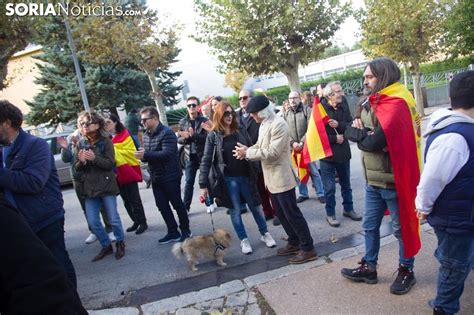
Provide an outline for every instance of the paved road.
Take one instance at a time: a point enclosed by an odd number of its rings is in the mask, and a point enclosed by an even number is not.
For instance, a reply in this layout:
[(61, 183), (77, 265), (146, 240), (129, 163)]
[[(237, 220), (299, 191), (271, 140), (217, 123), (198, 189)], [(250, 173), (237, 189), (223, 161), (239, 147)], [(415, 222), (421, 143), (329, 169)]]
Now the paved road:
[[(89, 261), (101, 250), (98, 242), (88, 245), (83, 242), (89, 234), (83, 214), (72, 188), (63, 189), (66, 213), (66, 244), (77, 273), (79, 293), (84, 304), (87, 309), (99, 308), (122, 299), (128, 292), (150, 286), (170, 282), (214, 270), (219, 267), (213, 262), (201, 264), (198, 272), (190, 272), (184, 262), (175, 259), (170, 253), (171, 245), (159, 245), (158, 241), (166, 232), (166, 227), (155, 205), (151, 189), (147, 189), (141, 183), (140, 190), (150, 228), (143, 234), (138, 236), (133, 233), (126, 233), (126, 256), (118, 262), (112, 255), (101, 261), (93, 263)], [(320, 204), (315, 197), (314, 189), (310, 190), (310, 199), (299, 205), (308, 221), (315, 244), (361, 232), (361, 223), (342, 217), (342, 209), (339, 186), (337, 190), (337, 215), (342, 227), (336, 228), (329, 227), (325, 220), (324, 205)], [(248, 213), (243, 216), (248, 235), (254, 250), (253, 255), (242, 255), (236, 235), (231, 248), (227, 252), (225, 260), (229, 266), (235, 266), (277, 254), (275, 249), (269, 249), (261, 242), (257, 227), (251, 215)], [(351, 179), (355, 209), (361, 213), (363, 209), (365, 181), (362, 174), (359, 151), (355, 145), (351, 145), (352, 152), (351, 171)], [(194, 235), (207, 234), (212, 232), (210, 216), (206, 212), (204, 206), (198, 203), (198, 189), (196, 184), (190, 219), (191, 228)], [(230, 219), (223, 208), (219, 208), (213, 215), (215, 226), (233, 232)], [(275, 227), (270, 223), (269, 230), (276, 240), (279, 247), (286, 243), (281, 239), (286, 235), (281, 227)], [(119, 197), (119, 209), (124, 229), (131, 225), (131, 222)]]

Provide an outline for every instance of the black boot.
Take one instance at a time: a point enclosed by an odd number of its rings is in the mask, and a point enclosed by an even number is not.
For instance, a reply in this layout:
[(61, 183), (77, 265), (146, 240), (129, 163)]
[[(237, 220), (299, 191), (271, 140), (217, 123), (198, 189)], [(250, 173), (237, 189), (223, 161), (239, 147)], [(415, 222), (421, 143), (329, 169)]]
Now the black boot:
[(125, 245), (124, 241), (117, 241), (116, 244), (116, 251), (115, 256), (117, 260), (121, 259), (125, 254)]
[(342, 276), (355, 282), (364, 282), (370, 284), (376, 284), (378, 280), (377, 277), (377, 272), (375, 268), (370, 266), (366, 263), (363, 258), (358, 268), (351, 269), (347, 268), (343, 268), (341, 271)]
[(142, 225), (141, 223), (135, 233), (136, 234), (138, 235), (141, 234), (146, 231), (148, 227), (147, 224), (148, 223), (142, 223)]
[(135, 222), (134, 221), (133, 225), (126, 229), (127, 232), (131, 232), (135, 231), (139, 228), (139, 224)]
[(397, 277), (393, 283), (390, 288), (390, 292), (393, 294), (400, 295), (408, 293), (416, 282), (416, 279), (415, 279), (413, 270), (411, 270), (405, 267), (406, 266), (399, 265)]

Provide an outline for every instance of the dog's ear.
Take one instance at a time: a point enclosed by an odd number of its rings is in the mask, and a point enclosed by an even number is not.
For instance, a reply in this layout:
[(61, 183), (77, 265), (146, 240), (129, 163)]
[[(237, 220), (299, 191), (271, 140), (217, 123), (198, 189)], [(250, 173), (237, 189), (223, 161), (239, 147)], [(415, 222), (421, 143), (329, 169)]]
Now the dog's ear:
[(227, 239), (231, 239), (232, 238), (230, 233), (229, 232), (225, 232), (225, 236)]

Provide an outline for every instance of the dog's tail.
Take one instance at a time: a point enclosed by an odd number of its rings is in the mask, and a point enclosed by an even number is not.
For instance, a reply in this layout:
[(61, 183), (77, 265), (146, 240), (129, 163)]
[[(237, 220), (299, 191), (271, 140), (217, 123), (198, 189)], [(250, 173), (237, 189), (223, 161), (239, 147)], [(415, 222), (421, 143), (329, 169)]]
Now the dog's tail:
[(181, 243), (175, 243), (172, 248), (172, 252), (176, 258), (180, 259), (181, 257), (184, 253), (181, 246), (183, 244)]

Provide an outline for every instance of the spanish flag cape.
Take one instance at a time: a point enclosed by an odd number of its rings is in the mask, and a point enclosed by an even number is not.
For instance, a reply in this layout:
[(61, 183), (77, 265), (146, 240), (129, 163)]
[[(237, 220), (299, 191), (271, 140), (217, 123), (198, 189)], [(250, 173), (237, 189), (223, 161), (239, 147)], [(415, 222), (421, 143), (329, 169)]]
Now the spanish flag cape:
[(114, 145), (116, 168), (116, 174), (117, 182), (122, 185), (134, 182), (142, 182), (142, 176), (140, 166), (140, 161), (136, 159), (134, 155), (136, 148), (134, 143), (127, 129), (124, 130), (115, 135), (112, 139)]
[(299, 153), (293, 152), (293, 163), (297, 168), (299, 177), (301, 182), (307, 183), (310, 174), (309, 165), (311, 162), (331, 156), (333, 155), (325, 126), (329, 122), (329, 117), (326, 112), (323, 105), (319, 102), (319, 98), (315, 98), (311, 115), (306, 134), (303, 150)]
[(405, 259), (416, 255), (421, 247), (419, 222), (415, 212), (415, 206), (416, 188), (419, 182), (421, 170), (420, 129), (420, 119), (416, 109), (415, 101), (413, 97), (406, 87), (397, 82), (380, 91), (380, 92), (370, 96), (370, 104), (384, 132), (386, 138), (388, 150), (393, 169), (398, 202)]

